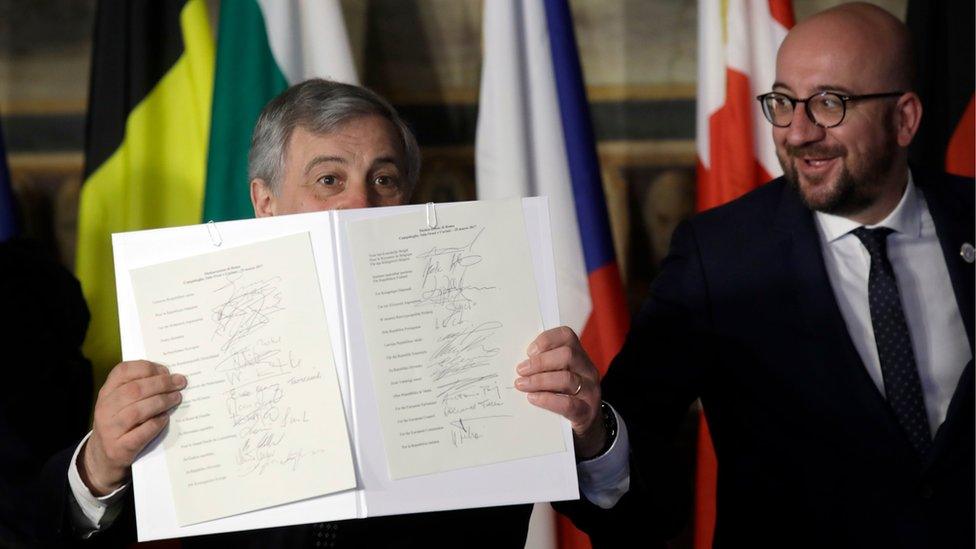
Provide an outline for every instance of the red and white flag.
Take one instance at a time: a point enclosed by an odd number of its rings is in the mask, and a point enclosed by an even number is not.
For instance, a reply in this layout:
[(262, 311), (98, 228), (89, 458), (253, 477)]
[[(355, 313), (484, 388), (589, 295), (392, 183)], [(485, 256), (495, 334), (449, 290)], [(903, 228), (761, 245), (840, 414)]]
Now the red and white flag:
[[(740, 196), (782, 173), (776, 157), (769, 124), (765, 120), (755, 96), (770, 91), (775, 78), (775, 56), (780, 44), (794, 21), (791, 0), (699, 0), (697, 126), (697, 210), (701, 211), (723, 204)], [(715, 521), (715, 490), (718, 467), (704, 415), (700, 423), (696, 476), (694, 548), (701, 549), (711, 548)]]

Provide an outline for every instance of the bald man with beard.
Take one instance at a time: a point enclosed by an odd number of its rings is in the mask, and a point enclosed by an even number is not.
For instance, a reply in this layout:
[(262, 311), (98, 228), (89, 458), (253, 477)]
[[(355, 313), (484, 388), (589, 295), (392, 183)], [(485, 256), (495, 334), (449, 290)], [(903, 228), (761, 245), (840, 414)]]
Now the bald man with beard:
[[(924, 106), (913, 90), (910, 43), (906, 27), (892, 15), (870, 4), (854, 3), (822, 12), (793, 27), (778, 52), (775, 84), (759, 100), (771, 129), (784, 175), (727, 205), (697, 215), (677, 228), (669, 254), (624, 347), (609, 369), (600, 395), (613, 409), (617, 422), (596, 420), (580, 427), (578, 448), (600, 449), (584, 457), (600, 463), (600, 473), (583, 479), (586, 503), (564, 509), (601, 545), (620, 544), (634, 529), (668, 535), (667, 487), (659, 463), (690, 404), (700, 398), (718, 456), (716, 547), (886, 547), (927, 548), (974, 547), (974, 391), (973, 370), (974, 248), (974, 181), (924, 171), (907, 163), (907, 149), (919, 126)], [(541, 334), (534, 348), (565, 357), (564, 371), (582, 371), (589, 361), (572, 332), (562, 328)], [(521, 369), (523, 391), (542, 390), (552, 366), (534, 355)]]

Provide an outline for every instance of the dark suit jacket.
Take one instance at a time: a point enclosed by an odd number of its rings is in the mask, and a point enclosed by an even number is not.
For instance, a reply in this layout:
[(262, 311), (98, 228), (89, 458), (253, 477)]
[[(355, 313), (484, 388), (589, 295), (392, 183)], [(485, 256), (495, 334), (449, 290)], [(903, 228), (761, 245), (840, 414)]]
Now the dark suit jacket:
[[(812, 213), (781, 178), (727, 205), (698, 215), (675, 230), (670, 254), (621, 352), (612, 364), (603, 384), (604, 396), (627, 422), (632, 450), (632, 491), (610, 513), (580, 506), (568, 510), (578, 524), (599, 539), (614, 540), (636, 520), (666, 533), (672, 529), (653, 520), (670, 494), (659, 489), (660, 455), (692, 401), (701, 398), (719, 461), (715, 547), (974, 547), (974, 394), (973, 361), (966, 365), (931, 454), (923, 460), (916, 455), (855, 350), (831, 289)], [(963, 321), (973, 347), (974, 267), (959, 256), (962, 243), (974, 243), (974, 181), (915, 173), (915, 178), (932, 214)]]
[(0, 333), (4, 386), (0, 394), (0, 546), (25, 542), (34, 538), (37, 494), (46, 483), (44, 463), (59, 449), (75, 441), (87, 430), (92, 397), (92, 367), (79, 351), (89, 322), (89, 315), (78, 281), (36, 242), (15, 239), (0, 243), (0, 314), (4, 319)]

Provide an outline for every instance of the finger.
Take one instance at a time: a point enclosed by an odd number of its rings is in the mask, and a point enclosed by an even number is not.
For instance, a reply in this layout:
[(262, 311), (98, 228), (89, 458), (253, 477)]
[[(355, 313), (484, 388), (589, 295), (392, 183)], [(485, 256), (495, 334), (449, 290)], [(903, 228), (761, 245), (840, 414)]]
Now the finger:
[(582, 392), (583, 386), (583, 378), (572, 372), (564, 370), (556, 372), (544, 372), (530, 376), (517, 378), (514, 386), (519, 390), (525, 392), (544, 392), (559, 393), (566, 396), (576, 396), (578, 387)]
[(538, 373), (572, 369), (571, 365), (575, 357), (574, 350), (566, 345), (531, 356), (517, 366), (517, 371), (520, 375), (525, 376), (533, 375)]
[(173, 408), (181, 402), (183, 396), (178, 392), (172, 392), (152, 396), (133, 403), (120, 410), (114, 418), (115, 427), (120, 431), (119, 439), (123, 438), (125, 434), (138, 428), (141, 424), (154, 417)]
[(169, 421), (169, 414), (164, 412), (148, 419), (121, 437), (117, 442), (122, 454), (120, 459), (124, 466), (130, 466), (140, 452), (165, 428)]
[(578, 338), (573, 330), (565, 326), (561, 326), (543, 332), (536, 337), (527, 349), (527, 355), (532, 356), (565, 345), (573, 345), (578, 346), (579, 342)]
[(143, 360), (123, 362), (117, 365), (111, 370), (104, 383), (100, 393), (109, 394), (119, 387), (134, 380), (161, 374), (168, 373), (168, 369), (158, 364)]
[(134, 380), (121, 386), (108, 398), (112, 399), (116, 409), (121, 409), (135, 402), (157, 395), (180, 390), (186, 386), (186, 378), (179, 374), (171, 374), (166, 373)]
[(530, 393), (527, 397), (530, 403), (541, 408), (548, 410), (564, 417), (570, 421), (574, 426), (586, 424), (587, 419), (591, 415), (591, 407), (584, 399), (570, 398), (566, 398), (562, 395), (544, 392)]

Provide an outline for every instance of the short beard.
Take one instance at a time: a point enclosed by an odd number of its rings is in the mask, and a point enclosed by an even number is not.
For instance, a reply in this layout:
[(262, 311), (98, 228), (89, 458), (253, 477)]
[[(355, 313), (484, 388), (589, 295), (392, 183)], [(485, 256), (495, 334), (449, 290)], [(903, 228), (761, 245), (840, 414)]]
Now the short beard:
[(805, 154), (811, 156), (838, 156), (845, 151), (816, 145), (796, 147), (787, 145), (785, 156), (778, 155), (786, 180), (797, 193), (808, 209), (834, 215), (849, 217), (863, 211), (873, 204), (879, 194), (877, 189), (883, 187), (894, 166), (896, 152), (898, 148), (891, 113), (887, 112), (883, 124), (891, 130), (885, 133), (885, 139), (880, 148), (880, 154), (872, 158), (867, 158), (863, 169), (857, 174), (852, 173), (846, 163), (842, 165), (841, 172), (834, 186), (825, 197), (815, 197), (804, 193), (799, 181), (799, 174), (795, 164)]

